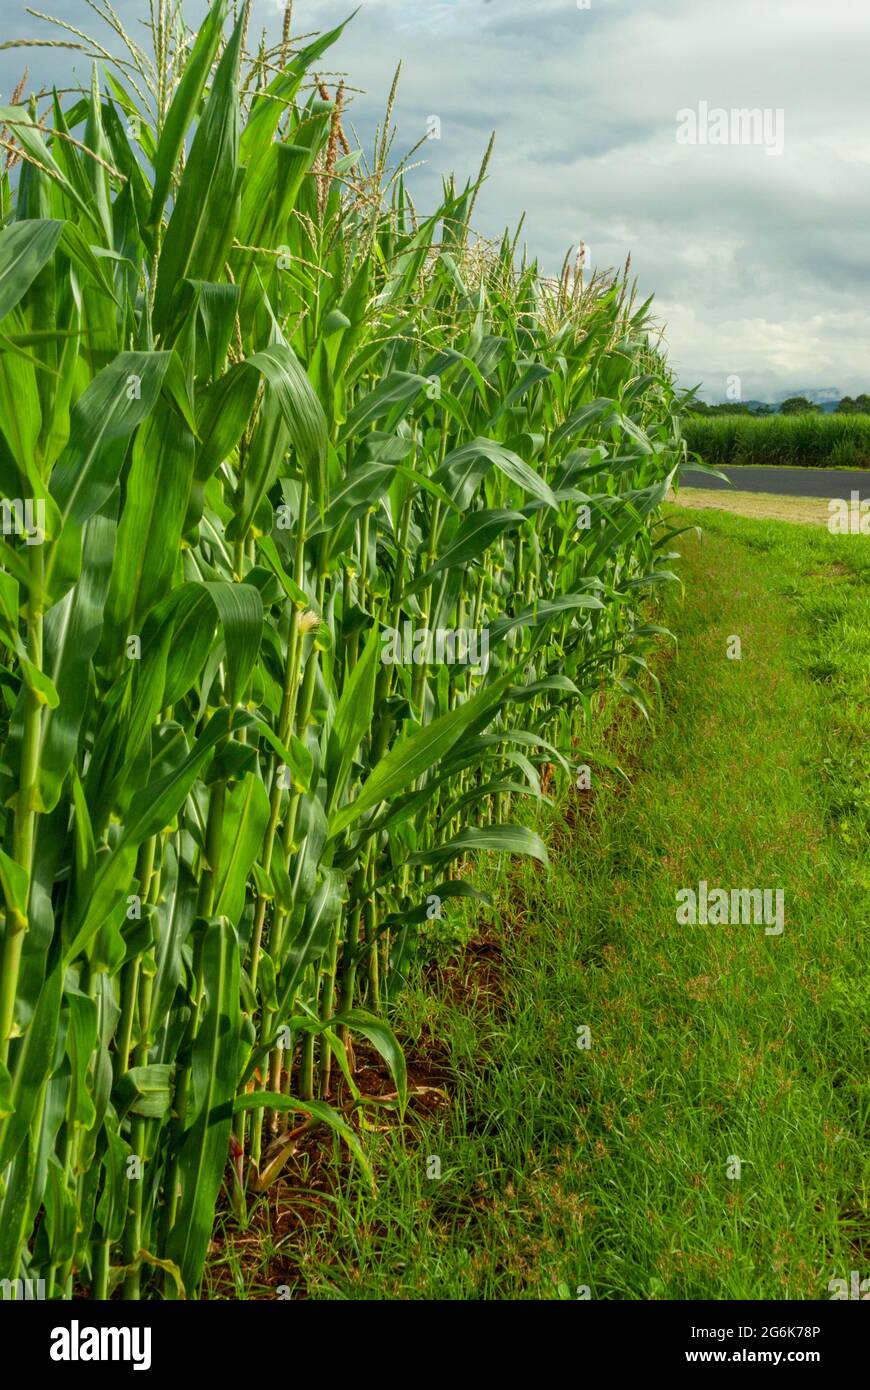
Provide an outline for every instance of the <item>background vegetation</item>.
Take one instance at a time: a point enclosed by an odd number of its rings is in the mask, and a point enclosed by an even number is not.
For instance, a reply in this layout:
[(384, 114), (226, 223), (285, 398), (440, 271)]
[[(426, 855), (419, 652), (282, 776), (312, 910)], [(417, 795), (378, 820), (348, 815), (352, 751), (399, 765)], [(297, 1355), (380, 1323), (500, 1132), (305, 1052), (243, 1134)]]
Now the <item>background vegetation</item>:
[(711, 466), (736, 465), (783, 465), (807, 467), (861, 468), (870, 466), (870, 414), (798, 412), (784, 415), (754, 416), (748, 414), (686, 414), (684, 428), (687, 447)]

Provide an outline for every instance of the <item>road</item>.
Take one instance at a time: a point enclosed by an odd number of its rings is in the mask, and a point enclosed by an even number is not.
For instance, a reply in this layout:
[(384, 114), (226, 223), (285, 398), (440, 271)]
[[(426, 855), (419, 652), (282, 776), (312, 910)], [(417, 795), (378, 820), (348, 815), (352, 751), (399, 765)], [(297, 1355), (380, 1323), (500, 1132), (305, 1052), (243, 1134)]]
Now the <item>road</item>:
[[(852, 490), (858, 491), (861, 500), (870, 499), (870, 470), (857, 470), (826, 468), (805, 468), (781, 466), (766, 467), (742, 466), (721, 469), (733, 482), (734, 488), (739, 491), (764, 493), (783, 496), (823, 498), (841, 498), (849, 502)], [(682, 473), (681, 485), (712, 490), (727, 489), (728, 485), (715, 477), (688, 468)]]

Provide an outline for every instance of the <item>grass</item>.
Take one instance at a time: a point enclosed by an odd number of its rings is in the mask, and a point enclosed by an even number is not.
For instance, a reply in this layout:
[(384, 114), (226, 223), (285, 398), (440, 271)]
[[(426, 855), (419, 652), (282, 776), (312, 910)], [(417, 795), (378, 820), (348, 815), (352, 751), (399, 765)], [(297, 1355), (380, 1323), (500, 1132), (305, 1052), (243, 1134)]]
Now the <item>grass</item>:
[[(473, 220), (492, 145), (474, 182), (444, 181), (441, 203), (419, 216), (404, 181), (410, 158), (394, 154), (396, 76), (371, 156), (352, 146), (343, 122), (344, 86), (320, 81), (321, 58), (345, 27), (291, 42), (289, 5), (280, 50), (246, 46), (252, 4), (214, 0), (195, 34), (172, 2), (151, 8), (149, 57), (127, 36), (106, 0), (93, 5), (127, 53), (63, 111), (22, 102), (1, 111), (14, 157), (0, 173), (0, 477), (9, 515), (0, 542), (0, 894), (0, 1285), (44, 1279), (48, 1299), (198, 1297), (217, 1208), (229, 1200), (243, 1222), (293, 1154), (300, 1184), (328, 1157), (366, 1172), (366, 1140), (407, 1097), (405, 1057), (385, 1017), (402, 988), (429, 905), (460, 895), (453, 866), (479, 851), (546, 860), (542, 841), (513, 811), (538, 798), (540, 768), (604, 690), (626, 692), (657, 641), (641, 619), (647, 587), (669, 579), (659, 507), (683, 460), (677, 392), (630, 273), (543, 277), (509, 228), (495, 243), (477, 238)], [(414, 660), (398, 659), (383, 639), (414, 631)], [(462, 653), (469, 632), (492, 638), (478, 667)], [(384, 1064), (394, 1100), (368, 1097)], [(37, 503), (38, 535), (22, 535), (29, 503)]]
[[(402, 1000), (399, 1020), (419, 1076), (446, 1077), (451, 1102), (420, 1096), (413, 1127), (375, 1135), (376, 1200), (349, 1181), (339, 1187), (308, 1167), (311, 1197), (257, 1212), (247, 1233), (225, 1224), (207, 1276), (212, 1296), (285, 1296), (392, 1299), (601, 1298), (610, 1299), (826, 1299), (829, 1280), (867, 1267), (868, 1028), (866, 1015), (870, 726), (870, 541), (806, 527), (705, 513), (703, 538), (681, 537), (686, 600), (668, 599), (668, 618), (680, 638), (679, 657), (661, 657), (662, 697), (653, 735), (637, 714), (618, 713), (608, 735), (632, 778), (632, 788), (596, 770), (591, 793), (566, 791), (543, 817), (553, 859), (550, 875), (518, 860), (497, 894), (501, 918), (466, 923), (462, 945), (448, 939)], [(774, 938), (757, 926), (678, 927), (674, 917), (675, 892), (702, 879), (715, 884), (783, 887), (786, 931)], [(742, 660), (726, 660), (726, 638), (741, 636)], [(432, 1155), (441, 1159), (441, 1179), (426, 1177)], [(591, 1047), (580, 1051), (577, 1029), (591, 1028)]]
[(807, 413), (803, 414), (760, 417), (736, 414), (709, 417), (689, 414), (685, 419), (684, 434), (690, 451), (698, 454), (708, 463), (714, 465), (801, 465), (819, 467), (870, 467), (870, 414)]

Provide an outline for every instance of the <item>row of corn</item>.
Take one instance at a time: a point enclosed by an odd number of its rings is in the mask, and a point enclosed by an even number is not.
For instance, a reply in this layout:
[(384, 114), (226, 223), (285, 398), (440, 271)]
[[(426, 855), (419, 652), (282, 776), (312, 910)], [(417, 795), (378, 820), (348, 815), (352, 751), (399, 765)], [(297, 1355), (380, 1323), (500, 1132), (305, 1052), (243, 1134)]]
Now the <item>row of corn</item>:
[(219, 1203), (242, 1208), (277, 1179), (304, 1128), (326, 1125), (362, 1175), (368, 1172), (353, 1046), (381, 1054), (398, 1114), (408, 1098), (404, 1057), (389, 1022), (391, 1003), (412, 965), (417, 938), (476, 892), (468, 871), (478, 851), (547, 856), (516, 808), (542, 792), (545, 765), (573, 778), (604, 690), (642, 700), (637, 678), (658, 631), (642, 615), (651, 588), (666, 578), (670, 533), (657, 510), (685, 457), (670, 378), (625, 276), (542, 278), (511, 240), (474, 244), (469, 228), (478, 185), (446, 186), (441, 207), (422, 218), (390, 158), (389, 112), (369, 164), (346, 134), (342, 92), (320, 82), (315, 68), (340, 29), (302, 47), (246, 49), (247, 8), (233, 25), (226, 0), (215, 0), (195, 35), (168, 3), (155, 7), (153, 56), (125, 33), (124, 61), (96, 67), (90, 92), (0, 106), (6, 165), (0, 195), (0, 576), (2, 981), (0, 985), (0, 1277), (7, 1297), (38, 1286), (47, 1297), (196, 1297)]

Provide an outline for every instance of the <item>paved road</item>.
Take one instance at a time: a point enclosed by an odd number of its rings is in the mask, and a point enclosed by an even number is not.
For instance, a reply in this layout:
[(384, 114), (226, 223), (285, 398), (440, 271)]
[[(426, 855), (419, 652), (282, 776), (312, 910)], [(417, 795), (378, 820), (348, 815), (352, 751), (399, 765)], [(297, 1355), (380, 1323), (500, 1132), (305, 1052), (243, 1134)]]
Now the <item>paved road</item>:
[[(767, 467), (745, 466), (721, 469), (733, 482), (735, 490), (789, 496), (824, 498), (841, 498), (849, 502), (851, 490), (858, 490), (861, 500), (870, 499), (870, 470), (855, 470), (824, 468), (806, 468), (779, 466)], [(682, 485), (714, 490), (727, 489), (728, 485), (717, 478), (688, 468), (682, 473)]]

